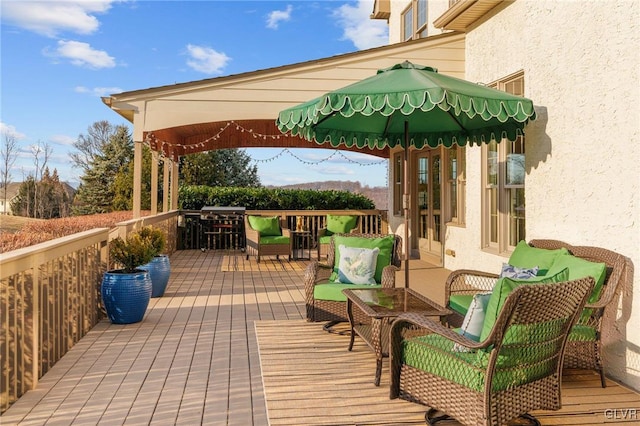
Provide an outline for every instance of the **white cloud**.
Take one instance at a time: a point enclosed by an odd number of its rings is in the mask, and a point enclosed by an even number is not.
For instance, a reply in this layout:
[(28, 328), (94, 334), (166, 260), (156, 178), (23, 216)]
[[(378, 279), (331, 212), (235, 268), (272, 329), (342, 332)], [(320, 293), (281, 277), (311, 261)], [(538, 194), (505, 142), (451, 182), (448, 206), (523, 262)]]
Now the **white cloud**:
[(292, 5), (287, 5), (287, 7), (284, 11), (276, 10), (269, 13), (267, 17), (267, 21), (266, 26), (271, 29), (278, 29), (279, 23), (282, 22), (288, 22), (291, 18), (291, 13), (293, 9)]
[(317, 171), (322, 174), (329, 175), (355, 175), (355, 172), (351, 168), (342, 166), (324, 166), (322, 167), (317, 167)]
[(215, 51), (215, 50), (209, 47), (189, 44), (187, 47), (188, 54), (191, 58), (186, 61), (188, 66), (197, 71), (209, 74), (221, 74), (224, 68), (231, 59), (224, 53)]
[(25, 139), (26, 135), (20, 132), (18, 132), (14, 126), (6, 124), (7, 123), (0, 122), (0, 133), (3, 135), (12, 136), (17, 140)]
[(99, 27), (100, 23), (94, 15), (108, 12), (114, 0), (97, 0), (93, 1), (79, 0), (60, 1), (50, 0), (48, 1), (2, 1), (2, 20), (10, 22), (19, 27), (49, 37), (54, 37), (58, 34), (66, 31), (81, 34), (93, 34)]
[(101, 97), (117, 93), (122, 93), (123, 89), (116, 87), (96, 87), (92, 89), (82, 86), (78, 86), (74, 88), (75, 92), (83, 94), (90, 94), (97, 97)]
[(344, 4), (334, 11), (333, 14), (337, 21), (339, 26), (343, 28), (343, 39), (352, 41), (356, 48), (360, 50), (376, 47), (388, 44), (388, 27), (385, 21), (370, 19), (370, 15), (373, 9), (373, 0), (359, 0), (355, 7), (348, 4)]
[[(54, 135), (49, 138), (51, 142), (52, 142), (58, 145), (72, 146), (76, 139), (71, 137), (67, 135)], [(66, 158), (68, 161), (68, 156), (65, 155), (63, 158)]]
[(104, 51), (92, 48), (90, 44), (82, 42), (59, 40), (57, 49), (52, 53), (44, 52), (50, 56), (65, 58), (69, 60), (74, 65), (93, 69), (108, 68), (112, 68), (116, 66), (114, 58)]

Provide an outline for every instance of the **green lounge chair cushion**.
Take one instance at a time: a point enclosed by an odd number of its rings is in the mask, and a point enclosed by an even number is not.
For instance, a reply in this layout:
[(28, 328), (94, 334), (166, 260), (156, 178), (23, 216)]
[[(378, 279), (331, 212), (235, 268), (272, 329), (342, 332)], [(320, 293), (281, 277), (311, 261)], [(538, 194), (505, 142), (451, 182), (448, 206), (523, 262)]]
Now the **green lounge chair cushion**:
[(248, 221), (251, 227), (255, 230), (260, 232), (261, 237), (266, 236), (281, 236), (282, 234), (279, 223), (279, 217), (277, 216), (268, 217), (258, 216), (252, 216), (248, 216)]
[(392, 254), (395, 240), (395, 236), (392, 234), (387, 236), (374, 238), (347, 236), (334, 236), (335, 254), (336, 261), (334, 265), (334, 269), (329, 281), (336, 282), (338, 277), (338, 264), (337, 260), (340, 259), (340, 246), (343, 245), (347, 247), (366, 248), (370, 249), (379, 248), (374, 277), (376, 283), (381, 283), (383, 269), (391, 263)]
[(462, 315), (465, 316), (468, 310), (473, 298), (473, 294), (458, 294), (450, 296), (449, 304), (449, 308)]
[(577, 341), (590, 342), (596, 340), (596, 329), (590, 326), (581, 324), (575, 324), (572, 329), (569, 335), (569, 341)]
[(320, 237), (318, 240), (320, 244), (330, 244), (331, 237), (330, 235), (327, 235)]
[(557, 257), (564, 254), (569, 254), (567, 249), (563, 248), (552, 250), (537, 248), (529, 246), (525, 241), (520, 241), (515, 248), (508, 261), (508, 264), (520, 268), (531, 268), (538, 267), (538, 276), (543, 276), (548, 274), (548, 271)]
[(346, 302), (347, 300), (342, 291), (346, 289), (366, 289), (381, 288), (381, 285), (362, 285), (352, 284), (330, 283), (321, 283), (314, 286), (314, 299), (317, 300), (331, 301), (342, 302)]
[(536, 277), (535, 279), (521, 280), (516, 280), (506, 277), (500, 278), (496, 283), (492, 291), (487, 308), (485, 319), (480, 337), (480, 341), (484, 341), (490, 334), (502, 308), (509, 294), (517, 287), (521, 285), (532, 284), (538, 284), (562, 282), (567, 281), (569, 273), (567, 268), (553, 275), (549, 275), (542, 277)]
[(290, 240), (287, 236), (278, 235), (276, 236), (261, 236), (260, 239), (260, 244), (262, 245), (289, 244)]
[(593, 262), (568, 254), (566, 255), (558, 256), (549, 270), (548, 275), (555, 274), (563, 269), (568, 268), (569, 273), (568, 280), (574, 280), (584, 278), (591, 276), (595, 281), (595, 286), (587, 302), (594, 303), (598, 301), (606, 276), (606, 264)]
[(335, 215), (327, 214), (326, 227), (327, 235), (331, 236), (332, 234), (339, 233), (348, 233), (356, 227), (358, 216), (344, 215)]
[[(404, 340), (402, 357), (403, 363), (454, 382), (478, 392), (484, 392), (485, 376), (489, 358), (489, 352), (484, 350), (470, 351), (455, 351), (453, 342), (439, 335), (432, 334)], [(507, 332), (505, 342), (497, 361), (492, 386), (492, 391), (499, 391), (530, 382), (545, 376), (546, 372), (553, 367), (553, 359), (547, 359), (554, 350), (554, 344), (539, 342), (536, 336), (543, 336), (554, 332), (559, 333), (562, 325), (559, 321), (546, 323), (512, 327)]]

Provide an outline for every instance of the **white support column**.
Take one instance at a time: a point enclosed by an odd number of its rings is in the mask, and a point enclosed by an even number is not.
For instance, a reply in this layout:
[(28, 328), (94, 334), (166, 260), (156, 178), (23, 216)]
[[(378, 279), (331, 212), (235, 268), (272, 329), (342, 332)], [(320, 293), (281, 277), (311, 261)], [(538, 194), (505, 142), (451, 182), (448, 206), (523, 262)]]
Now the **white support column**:
[(143, 141), (134, 141), (134, 165), (133, 188), (133, 218), (141, 218), (141, 193), (142, 171)]
[(157, 151), (152, 151), (151, 172), (151, 215), (156, 215), (158, 212), (158, 194), (158, 159), (159, 157)]
[(178, 185), (179, 163), (176, 159), (172, 162), (173, 168), (172, 166), (171, 181), (171, 210), (178, 210)]
[(163, 158), (163, 212), (169, 211), (170, 187), (170, 166), (173, 161), (167, 158)]

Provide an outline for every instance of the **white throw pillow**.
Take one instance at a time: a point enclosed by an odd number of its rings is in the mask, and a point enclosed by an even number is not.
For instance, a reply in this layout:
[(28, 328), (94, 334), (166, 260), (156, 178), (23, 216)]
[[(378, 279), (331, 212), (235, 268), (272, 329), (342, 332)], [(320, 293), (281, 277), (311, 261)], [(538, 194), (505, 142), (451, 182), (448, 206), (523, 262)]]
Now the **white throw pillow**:
[(503, 263), (501, 271), (500, 277), (506, 277), (514, 279), (529, 279), (535, 277), (539, 271), (539, 267), (527, 268), (522, 268), (516, 267), (507, 263)]
[[(475, 341), (479, 341), (485, 318), (486, 311), (491, 294), (492, 293), (478, 293), (474, 295), (468, 310), (465, 316), (461, 327), (459, 333), (468, 338)], [(461, 345), (455, 344), (454, 347), (454, 351), (461, 352), (465, 352), (469, 350)]]
[(340, 257), (338, 263), (338, 273), (337, 282), (345, 284), (377, 284), (375, 280), (375, 275), (378, 253), (379, 255), (379, 248), (370, 249), (364, 248), (348, 247), (344, 245), (339, 246)]

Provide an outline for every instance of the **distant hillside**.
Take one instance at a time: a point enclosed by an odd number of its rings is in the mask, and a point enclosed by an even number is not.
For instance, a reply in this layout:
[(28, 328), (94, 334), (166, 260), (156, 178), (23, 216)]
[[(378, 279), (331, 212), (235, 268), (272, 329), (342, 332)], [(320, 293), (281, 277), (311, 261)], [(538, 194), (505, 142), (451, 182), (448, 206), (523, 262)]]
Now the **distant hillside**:
[(346, 181), (324, 181), (322, 182), (315, 182), (280, 186), (280, 188), (287, 189), (300, 189), (323, 190), (331, 190), (348, 191), (354, 193), (361, 194), (373, 201), (377, 209), (382, 210), (388, 210), (388, 191), (387, 187), (376, 187), (362, 186), (360, 182)]

